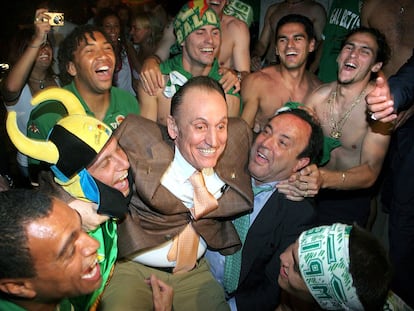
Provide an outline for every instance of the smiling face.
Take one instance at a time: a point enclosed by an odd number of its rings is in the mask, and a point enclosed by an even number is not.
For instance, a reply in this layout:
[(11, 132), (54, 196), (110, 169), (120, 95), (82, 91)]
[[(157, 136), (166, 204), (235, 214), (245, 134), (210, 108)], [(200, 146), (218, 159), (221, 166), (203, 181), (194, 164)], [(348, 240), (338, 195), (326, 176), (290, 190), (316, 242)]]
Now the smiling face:
[(227, 105), (223, 96), (216, 91), (198, 87), (193, 87), (184, 93), (176, 118), (169, 116), (167, 122), (169, 134), (185, 159), (195, 168), (199, 170), (206, 168), (212, 168), (216, 166), (217, 161), (225, 148), (227, 140)]
[(35, 63), (35, 67), (39, 68), (43, 68), (45, 70), (49, 68), (52, 63), (53, 59), (53, 51), (49, 41), (46, 41), (39, 50), (37, 58)]
[(362, 33), (356, 33), (349, 37), (337, 58), (338, 68), (338, 81), (343, 84), (349, 84), (370, 79), (371, 72), (378, 72), (382, 66), (382, 62), (375, 62), (378, 48), (378, 46), (372, 34), (360, 32)]
[(128, 176), (129, 162), (127, 156), (121, 147), (120, 147), (116, 138), (112, 137), (98, 155), (92, 164), (88, 168), (88, 172), (95, 178), (108, 186), (116, 189), (122, 193), (126, 197), (129, 193), (130, 189), (129, 185)]
[(297, 116), (287, 113), (274, 117), (257, 137), (251, 149), (249, 164), (248, 168), (252, 177), (260, 183), (267, 182), (280, 181), (286, 179), (293, 173), (307, 165), (309, 162), (309, 158), (302, 158), (298, 159), (298, 155), (303, 151), (308, 144), (311, 132), (311, 126), (305, 121)]
[(119, 17), (114, 15), (109, 15), (103, 19), (102, 24), (104, 30), (109, 37), (110, 37), (113, 44), (118, 44), (118, 37), (119, 39), (121, 29)]
[(135, 17), (131, 24), (131, 28), (130, 32), (132, 40), (134, 44), (139, 44), (144, 43), (146, 39), (150, 37), (151, 33), (151, 30), (148, 23), (140, 17)]
[(194, 66), (198, 66), (202, 67), (212, 65), (214, 60), (218, 53), (220, 45), (221, 36), (220, 29), (212, 25), (205, 25), (196, 30), (189, 34), (183, 43), (183, 64), (185, 69), (190, 68)]
[(111, 88), (115, 61), (115, 56), (112, 45), (105, 37), (102, 32), (94, 32), (95, 41), (89, 34), (85, 34), (87, 41), (81, 41), (78, 47), (73, 54), (73, 61), (69, 62), (67, 70), (69, 74), (73, 76), (78, 89), (87, 89), (93, 92), (102, 93), (106, 92)]
[(305, 26), (300, 23), (287, 23), (280, 27), (277, 34), (276, 43), (276, 53), (279, 57), (281, 62), (286, 68), (290, 69), (294, 69), (299, 68), (306, 65), (308, 54), (314, 50), (315, 43), (314, 39), (309, 39), (307, 34), (305, 30)]
[(41, 218), (28, 224), (26, 228), (28, 239), (28, 246), (34, 261), (34, 266), (38, 276), (28, 280), (37, 300), (42, 301), (58, 301), (65, 297), (70, 297), (82, 295), (89, 293), (98, 288), (102, 281), (99, 264), (97, 262), (97, 250), (99, 246), (99, 242), (92, 238), (81, 229), (81, 219), (78, 213), (61, 201), (54, 199), (51, 213), (47, 217)]
[(312, 302), (313, 298), (308, 289), (302, 277), (299, 269), (298, 252), (298, 240), (296, 242), (290, 245), (280, 256), (281, 265), (278, 279), (278, 283), (281, 288), (295, 297), (305, 301)]

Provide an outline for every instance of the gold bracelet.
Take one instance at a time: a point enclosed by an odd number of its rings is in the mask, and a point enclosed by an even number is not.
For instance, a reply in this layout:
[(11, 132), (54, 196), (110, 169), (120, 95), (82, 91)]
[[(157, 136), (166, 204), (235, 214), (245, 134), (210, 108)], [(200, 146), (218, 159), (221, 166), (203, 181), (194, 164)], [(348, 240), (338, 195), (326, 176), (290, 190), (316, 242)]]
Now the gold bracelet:
[(344, 183), (346, 176), (345, 172), (342, 172), (342, 185)]

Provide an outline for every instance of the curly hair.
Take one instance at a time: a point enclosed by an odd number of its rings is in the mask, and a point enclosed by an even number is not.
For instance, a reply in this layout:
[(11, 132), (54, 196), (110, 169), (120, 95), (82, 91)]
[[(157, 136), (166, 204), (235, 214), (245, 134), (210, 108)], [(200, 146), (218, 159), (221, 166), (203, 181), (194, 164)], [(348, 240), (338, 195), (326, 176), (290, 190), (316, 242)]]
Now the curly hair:
[(111, 42), (110, 38), (107, 35), (101, 28), (95, 25), (88, 24), (84, 24), (75, 28), (71, 33), (67, 35), (61, 43), (59, 47), (58, 60), (60, 76), (63, 85), (69, 84), (73, 79), (73, 78), (67, 71), (68, 64), (74, 60), (74, 53), (82, 42), (88, 42), (87, 34), (94, 40), (96, 40), (94, 34), (96, 32), (100, 32), (105, 37), (108, 42)]

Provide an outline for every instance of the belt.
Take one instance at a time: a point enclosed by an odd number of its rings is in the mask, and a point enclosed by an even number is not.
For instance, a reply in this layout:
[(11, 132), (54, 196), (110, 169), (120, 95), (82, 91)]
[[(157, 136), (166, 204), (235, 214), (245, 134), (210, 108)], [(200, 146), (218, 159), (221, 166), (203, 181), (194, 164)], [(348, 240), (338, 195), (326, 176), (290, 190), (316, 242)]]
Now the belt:
[[(163, 272), (172, 274), (175, 267), (157, 267), (145, 265), (143, 265), (149, 268), (155, 269)], [(193, 269), (195, 269), (198, 265), (202, 257), (201, 256), (198, 260), (197, 258), (196, 264)]]
[(157, 267), (149, 266), (145, 265), (146, 267), (158, 270), (164, 272), (172, 274), (173, 272), (174, 267)]

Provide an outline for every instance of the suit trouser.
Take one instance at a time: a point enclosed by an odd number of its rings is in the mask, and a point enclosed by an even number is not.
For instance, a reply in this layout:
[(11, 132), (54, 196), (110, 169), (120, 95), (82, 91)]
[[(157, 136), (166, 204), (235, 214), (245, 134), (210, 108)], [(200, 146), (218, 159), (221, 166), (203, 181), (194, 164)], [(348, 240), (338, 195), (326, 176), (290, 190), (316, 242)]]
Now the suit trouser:
[(174, 311), (194, 311), (199, 310), (204, 311), (229, 310), (224, 294), (223, 289), (211, 274), (206, 260), (202, 258), (194, 269), (188, 272), (179, 274), (174, 274), (149, 267), (139, 263), (131, 261), (119, 262), (115, 265), (115, 269), (111, 280), (104, 292), (99, 310), (108, 311), (122, 311), (153, 310), (152, 293), (151, 287), (146, 284), (144, 280), (153, 274), (174, 288), (174, 294), (173, 307)]
[(414, 285), (414, 266), (413, 262), (414, 256), (414, 143), (414, 117), (410, 117), (405, 124), (394, 132), (392, 137), (387, 160), (388, 169), (385, 176), (384, 186), (382, 192), (382, 201), (389, 213), (389, 231), (390, 257), (394, 270), (394, 274), (391, 289), (409, 305), (414, 309), (414, 297), (413, 293)]

